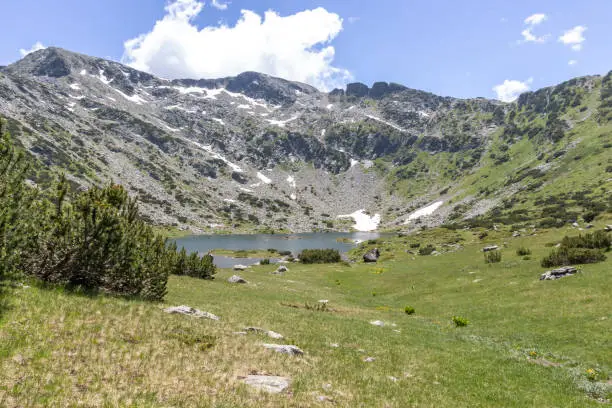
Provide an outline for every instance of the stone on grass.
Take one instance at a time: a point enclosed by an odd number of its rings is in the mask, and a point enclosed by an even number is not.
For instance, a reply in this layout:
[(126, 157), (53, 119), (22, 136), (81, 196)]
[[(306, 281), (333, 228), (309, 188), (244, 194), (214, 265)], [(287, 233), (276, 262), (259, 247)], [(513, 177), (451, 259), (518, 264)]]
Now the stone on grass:
[(247, 282), (246, 280), (241, 277), (237, 275), (234, 275), (229, 278), (228, 277), (228, 282), (231, 283), (235, 283), (246, 284)]
[(559, 279), (563, 277), (572, 275), (577, 273), (579, 271), (574, 267), (570, 266), (566, 266), (546, 272), (540, 276), (540, 280), (554, 280)]
[(373, 320), (375, 321), (370, 321), (370, 324), (381, 327), (385, 326), (385, 322), (384, 322), (380, 320)]
[(378, 258), (380, 257), (380, 253), (378, 249), (379, 248), (375, 248), (363, 254), (363, 258), (364, 262), (368, 263), (372, 263), (377, 262)]
[(247, 327), (243, 330), (246, 332), (253, 332), (267, 335), (268, 337), (276, 339), (282, 339), (285, 337), (279, 333), (275, 332), (271, 330), (267, 330), (257, 327)]
[(367, 357), (362, 361), (367, 362), (374, 362), (375, 360), (375, 358), (373, 357)]
[(265, 348), (273, 350), (279, 353), (293, 355), (301, 355), (305, 353), (301, 350), (301, 349), (294, 345), (289, 345), (269, 344), (263, 344), (262, 346)]
[(483, 252), (488, 252), (496, 250), (500, 249), (499, 248), (499, 246), (495, 245), (490, 245), (492, 246), (487, 246), (482, 249)]
[(201, 311), (197, 309), (188, 306), (183, 305), (179, 306), (171, 307), (164, 309), (164, 312), (171, 314), (182, 314), (192, 316), (198, 318), (205, 318), (213, 320), (219, 320), (220, 318), (212, 313)]
[(287, 389), (290, 385), (291, 381), (289, 378), (277, 376), (253, 375), (249, 375), (242, 381), (246, 384), (252, 387), (266, 392), (273, 393), (280, 393)]
[(606, 225), (605, 230), (606, 231), (612, 231), (612, 225)]
[(512, 237), (520, 237), (521, 235), (519, 231), (514, 231), (512, 235)]
[(237, 271), (243, 271), (249, 267), (244, 265), (238, 264), (233, 266), (233, 269)]

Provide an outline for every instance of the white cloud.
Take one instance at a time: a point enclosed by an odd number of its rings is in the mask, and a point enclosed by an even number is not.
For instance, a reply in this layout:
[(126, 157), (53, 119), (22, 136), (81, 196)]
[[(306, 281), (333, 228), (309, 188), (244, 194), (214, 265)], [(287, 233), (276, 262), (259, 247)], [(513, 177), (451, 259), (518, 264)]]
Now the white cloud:
[(576, 51), (580, 51), (582, 48), (582, 43), (586, 40), (583, 34), (587, 29), (587, 27), (578, 25), (569, 30), (565, 31), (563, 35), (559, 37), (559, 41), (566, 45), (570, 46), (572, 50)]
[(545, 43), (550, 37), (550, 35), (548, 34), (538, 37), (532, 34), (531, 29), (532, 28), (528, 28), (524, 30), (521, 33), (523, 37), (524, 38), (522, 42), (526, 42)]
[(496, 85), (493, 89), (496, 94), (498, 99), (504, 102), (511, 102), (517, 99), (520, 94), (525, 92), (530, 89), (530, 85), (533, 81), (533, 78), (529, 78), (527, 81), (523, 82), (516, 80), (505, 80), (502, 84)]
[(329, 12), (323, 8), (302, 11), (292, 15), (282, 16), (273, 11), (267, 11), (262, 17), (253, 11), (241, 10), (241, 16), (234, 26), (222, 24), (198, 28), (192, 21), (201, 12), (204, 4), (196, 0), (177, 0), (166, 7), (166, 15), (155, 23), (151, 31), (125, 42), (123, 61), (135, 68), (169, 78), (204, 78), (230, 76), (246, 71), (256, 71), (308, 83), (323, 89), (328, 89), (342, 85), (351, 79), (351, 72), (332, 66), (335, 50), (329, 43), (342, 31), (342, 20), (339, 15)]
[(520, 44), (529, 42), (540, 43), (544, 43), (550, 38), (550, 34), (548, 34), (541, 36), (534, 35), (532, 31), (536, 25), (538, 25), (547, 20), (547, 15), (542, 13), (537, 13), (528, 17), (524, 20), (524, 24), (529, 26), (521, 32), (522, 37), (523, 35), (523, 40), (517, 42)]
[(211, 5), (216, 8), (220, 10), (226, 10), (228, 7), (229, 2), (225, 3), (224, 3), (220, 0), (212, 0)]
[(577, 64), (578, 62), (579, 61), (573, 59), (569, 61), (568, 60), (568, 65), (572, 66), (573, 65)]
[(534, 26), (539, 24), (547, 20), (547, 18), (546, 14), (540, 13), (536, 13), (526, 18), (524, 21), (525, 24)]
[(23, 48), (19, 50), (21, 57), (24, 57), (29, 54), (36, 51), (47, 48), (39, 41), (38, 41), (29, 49), (23, 49)]

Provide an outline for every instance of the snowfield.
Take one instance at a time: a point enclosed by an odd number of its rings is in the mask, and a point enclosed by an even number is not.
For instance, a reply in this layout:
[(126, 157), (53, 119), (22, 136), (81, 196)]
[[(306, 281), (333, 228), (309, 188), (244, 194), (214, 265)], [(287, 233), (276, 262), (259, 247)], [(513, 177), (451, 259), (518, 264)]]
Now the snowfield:
[(433, 203), (416, 211), (409, 215), (408, 219), (403, 223), (406, 224), (410, 223), (410, 221), (417, 219), (421, 217), (433, 214), (443, 203), (443, 201), (437, 201)]
[(373, 231), (377, 229), (379, 224), (380, 224), (381, 218), (380, 214), (375, 214), (371, 217), (365, 213), (365, 210), (361, 209), (351, 214), (345, 215), (338, 215), (337, 218), (351, 218), (355, 221), (355, 225), (353, 227), (355, 230), (363, 232)]

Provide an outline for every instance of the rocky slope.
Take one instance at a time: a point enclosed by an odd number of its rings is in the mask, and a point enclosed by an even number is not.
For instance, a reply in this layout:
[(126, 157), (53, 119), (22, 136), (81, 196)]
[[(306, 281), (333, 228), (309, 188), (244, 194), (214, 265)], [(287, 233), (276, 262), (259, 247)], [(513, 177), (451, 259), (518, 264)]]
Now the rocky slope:
[[(482, 214), (523, 190), (525, 178), (507, 185), (494, 198), (474, 191), (474, 186), (483, 187), (482, 172), (507, 163), (529, 170), (543, 164), (536, 154), (555, 154), (555, 144), (571, 143), (566, 134), (585, 123), (606, 130), (610, 120), (606, 105), (606, 81), (599, 77), (581, 78), (570, 84), (523, 95), (515, 105), (480, 98), (467, 100), (438, 96), (396, 84), (376, 83), (371, 87), (357, 83), (325, 94), (308, 85), (250, 72), (229, 78), (165, 80), (114, 62), (48, 47), (0, 70), (0, 115), (9, 119), (10, 128), (16, 139), (52, 171), (64, 170), (76, 185), (86, 186), (111, 180), (124, 184), (141, 198), (143, 215), (158, 224), (188, 226), (207, 231), (229, 229), (309, 231), (315, 229), (346, 229), (354, 225), (350, 217), (338, 217), (353, 213), (360, 229), (400, 226), (435, 223)], [(414, 210), (439, 201), (433, 216), (416, 220)], [(523, 139), (529, 141), (534, 154), (510, 156)], [(48, 178), (47, 171), (41, 171), (37, 183)], [(515, 172), (511, 169), (502, 170), (510, 178)]]

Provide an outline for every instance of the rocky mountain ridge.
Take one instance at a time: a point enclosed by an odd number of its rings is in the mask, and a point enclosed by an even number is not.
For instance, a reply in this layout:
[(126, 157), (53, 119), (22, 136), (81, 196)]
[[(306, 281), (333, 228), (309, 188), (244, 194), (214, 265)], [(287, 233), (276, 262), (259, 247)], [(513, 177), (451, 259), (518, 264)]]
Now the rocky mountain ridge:
[[(354, 225), (351, 218), (364, 228), (403, 226), (414, 211), (441, 198), (444, 205), (435, 211), (439, 216), (421, 220), (430, 224), (444, 221), (454, 208), (445, 204), (453, 198), (470, 202), (481, 214), (498, 204), (466, 195), (466, 190), (449, 191), (447, 184), (483, 167), (483, 158), (510, 126), (507, 118), (541, 103), (537, 93), (529, 93), (513, 105), (481, 98), (465, 100), (438, 96), (391, 83), (377, 82), (371, 87), (357, 83), (326, 93), (304, 84), (249, 71), (229, 78), (165, 80), (114, 62), (52, 47), (29, 54), (23, 59), (0, 70), (0, 115), (8, 118), (17, 140), (50, 169), (66, 171), (74, 184), (86, 186), (111, 180), (122, 183), (142, 200), (143, 215), (158, 224), (188, 226), (207, 231), (230, 229), (307, 231), (321, 229), (347, 229)], [(600, 77), (586, 77), (578, 89), (599, 89)], [(431, 184), (415, 190), (406, 185), (428, 173)], [(443, 158), (462, 161), (448, 175), (446, 166), (431, 161)], [(564, 133), (571, 126), (558, 115), (552, 126)], [(549, 116), (550, 104), (530, 113)]]

